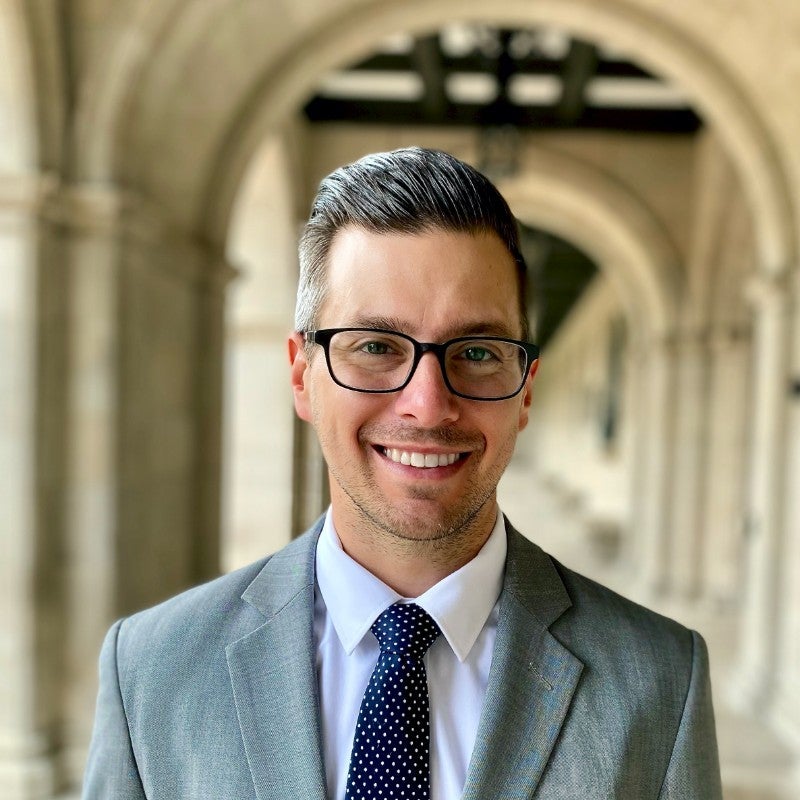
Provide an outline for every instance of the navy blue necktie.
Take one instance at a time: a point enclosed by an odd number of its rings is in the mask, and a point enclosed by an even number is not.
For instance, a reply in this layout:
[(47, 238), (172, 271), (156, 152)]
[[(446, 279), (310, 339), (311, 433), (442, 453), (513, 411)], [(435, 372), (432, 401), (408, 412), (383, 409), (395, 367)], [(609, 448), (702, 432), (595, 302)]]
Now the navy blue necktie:
[(437, 623), (417, 604), (395, 604), (381, 614), (371, 628), (379, 643), (381, 651), (360, 707), (346, 787), (345, 800), (430, 800), (430, 733), (428, 691), (423, 657), (440, 633)]

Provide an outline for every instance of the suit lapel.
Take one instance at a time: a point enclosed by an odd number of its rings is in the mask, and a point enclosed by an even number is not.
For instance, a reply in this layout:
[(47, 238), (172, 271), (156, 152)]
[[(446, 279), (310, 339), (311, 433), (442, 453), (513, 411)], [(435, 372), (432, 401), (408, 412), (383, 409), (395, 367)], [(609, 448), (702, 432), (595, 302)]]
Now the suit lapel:
[(547, 628), (570, 607), (569, 597), (551, 560), (542, 550), (526, 540), (508, 524), (508, 553), (504, 588), (501, 595), (499, 623), (485, 701), (465, 787), (464, 800), (480, 800), (487, 797), (502, 797), (506, 800), (530, 798), (538, 785), (565, 718), (584, 665), (554, 638)]
[(313, 800), (324, 800), (326, 794), (321, 745), (313, 627), (315, 546), (320, 527), (320, 523), (310, 533), (295, 541), (271, 559), (241, 597), (264, 614), (265, 623), (228, 646), (226, 652), (241, 733), (258, 800), (284, 800), (288, 797), (301, 797)]

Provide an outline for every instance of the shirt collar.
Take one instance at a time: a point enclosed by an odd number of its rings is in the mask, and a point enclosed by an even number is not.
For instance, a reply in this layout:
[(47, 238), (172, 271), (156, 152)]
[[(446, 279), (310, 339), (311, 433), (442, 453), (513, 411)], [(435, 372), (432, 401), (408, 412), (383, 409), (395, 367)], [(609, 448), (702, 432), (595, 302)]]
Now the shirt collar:
[[(463, 662), (467, 657), (496, 603), (501, 591), (507, 547), (504, 519), (498, 511), (492, 532), (483, 547), (473, 559), (455, 572), (447, 576), (414, 600), (433, 617), (459, 660)], [(346, 653), (350, 655), (369, 630), (379, 615), (392, 604), (405, 599), (346, 554), (342, 548), (329, 509), (317, 544), (316, 559), (316, 575), (318, 587), (334, 628)]]

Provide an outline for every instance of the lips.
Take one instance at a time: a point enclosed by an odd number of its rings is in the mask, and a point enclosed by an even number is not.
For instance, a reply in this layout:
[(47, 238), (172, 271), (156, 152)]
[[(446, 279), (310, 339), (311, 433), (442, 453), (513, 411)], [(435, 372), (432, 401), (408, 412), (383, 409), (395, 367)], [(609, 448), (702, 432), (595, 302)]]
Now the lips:
[(383, 447), (381, 450), (383, 454), (393, 462), (420, 468), (431, 468), (449, 466), (455, 463), (463, 455), (459, 453), (424, 453)]

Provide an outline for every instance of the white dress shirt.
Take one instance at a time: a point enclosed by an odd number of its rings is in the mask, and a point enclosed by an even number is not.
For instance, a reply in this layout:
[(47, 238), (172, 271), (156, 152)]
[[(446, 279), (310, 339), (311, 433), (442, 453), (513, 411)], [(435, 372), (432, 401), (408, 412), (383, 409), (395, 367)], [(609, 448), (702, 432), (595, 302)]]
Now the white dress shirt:
[[(456, 800), (461, 797), (474, 744), (490, 668), (498, 619), (498, 600), (502, 586), (507, 546), (503, 516), (498, 512), (493, 531), (478, 556), (413, 600), (427, 611), (443, 632), (424, 657), (428, 681), (431, 718), (431, 800)], [(393, 603), (406, 600), (343, 552), (329, 510), (317, 545), (314, 625), (317, 649), (316, 666), (320, 696), (322, 732), (328, 796), (331, 800), (343, 800), (355, 728), (362, 698), (379, 655), (379, 646), (370, 628), (380, 614)]]

